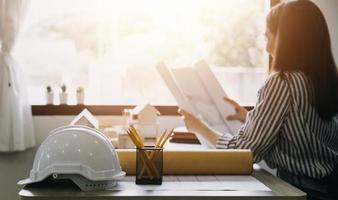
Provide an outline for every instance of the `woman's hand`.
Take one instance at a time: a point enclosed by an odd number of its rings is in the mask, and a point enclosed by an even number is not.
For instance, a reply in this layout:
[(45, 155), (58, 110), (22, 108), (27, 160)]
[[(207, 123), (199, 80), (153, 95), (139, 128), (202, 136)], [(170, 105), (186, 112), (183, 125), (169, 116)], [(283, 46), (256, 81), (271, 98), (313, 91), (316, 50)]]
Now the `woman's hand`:
[(244, 123), (246, 120), (246, 116), (248, 111), (243, 107), (238, 104), (238, 103), (233, 100), (226, 97), (224, 97), (224, 101), (228, 103), (235, 109), (236, 113), (232, 115), (228, 115), (226, 118), (226, 120), (232, 121), (234, 120), (238, 120)]
[(190, 131), (199, 133), (199, 132), (203, 131), (203, 128), (205, 125), (201, 118), (197, 117), (182, 109), (179, 109), (178, 112), (179, 113), (181, 114), (187, 128)]
[(222, 134), (219, 133), (214, 130), (205, 123), (201, 118), (197, 117), (196, 117), (188, 112), (185, 111), (181, 109), (178, 110), (178, 111), (182, 116), (188, 130), (200, 135), (212, 144), (215, 145), (217, 144), (218, 139)]

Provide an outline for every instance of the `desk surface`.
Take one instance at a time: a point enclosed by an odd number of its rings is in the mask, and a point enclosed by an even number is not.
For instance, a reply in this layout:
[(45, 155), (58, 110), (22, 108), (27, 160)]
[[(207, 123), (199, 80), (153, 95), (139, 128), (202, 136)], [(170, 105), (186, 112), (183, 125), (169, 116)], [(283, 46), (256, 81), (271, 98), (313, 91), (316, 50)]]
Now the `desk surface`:
[(278, 200), (287, 199), (306, 199), (306, 194), (262, 169), (255, 165), (252, 176), (254, 177), (272, 190), (270, 191), (182, 191), (161, 191), (139, 190), (110, 191), (88, 192), (83, 192), (74, 186), (75, 187), (64, 186), (60, 186), (52, 188), (48, 187), (37, 187), (27, 186), (22, 189), (19, 193), (21, 199), (35, 199), (46, 200), (51, 198), (60, 200), (71, 199), (93, 199), (98, 200), (115, 199), (155, 200), (166, 199), (192, 199), (196, 200), (203, 199), (246, 199), (280, 199)]

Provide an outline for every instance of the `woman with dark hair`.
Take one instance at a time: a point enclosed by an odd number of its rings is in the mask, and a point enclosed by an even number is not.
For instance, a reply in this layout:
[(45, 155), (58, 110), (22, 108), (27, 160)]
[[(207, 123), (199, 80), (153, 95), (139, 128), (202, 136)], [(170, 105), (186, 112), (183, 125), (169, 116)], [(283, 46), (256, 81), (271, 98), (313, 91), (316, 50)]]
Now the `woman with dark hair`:
[(231, 99), (224, 99), (234, 107), (237, 112), (233, 115), (228, 117), (228, 120), (239, 120), (245, 122), (237, 135), (221, 134), (211, 128), (201, 120), (182, 110), (180, 112), (184, 117), (185, 123), (189, 130), (199, 133), (219, 148), (252, 149), (255, 163), (264, 159), (269, 166), (277, 169), (277, 175), (281, 178), (306, 192), (309, 199), (323, 199), (338, 198), (337, 190), (332, 189), (337, 187), (338, 177), (336, 167), (338, 162), (338, 74), (332, 54), (328, 28), (324, 16), (316, 5), (310, 1), (304, 0), (283, 2), (273, 7), (267, 17), (267, 27), (266, 34), (268, 39), (267, 50), (272, 58), (272, 62), (269, 71), (269, 76), (258, 93), (258, 101), (252, 111), (248, 112)]

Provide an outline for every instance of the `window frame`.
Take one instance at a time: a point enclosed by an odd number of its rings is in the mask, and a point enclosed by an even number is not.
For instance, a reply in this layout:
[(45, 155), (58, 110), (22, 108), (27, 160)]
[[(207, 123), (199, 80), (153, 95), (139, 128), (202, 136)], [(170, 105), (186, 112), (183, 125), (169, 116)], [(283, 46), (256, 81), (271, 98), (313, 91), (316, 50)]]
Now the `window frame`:
[[(32, 116), (55, 116), (53, 115), (61, 116), (78, 115), (84, 108), (88, 109), (93, 115), (112, 116), (121, 116), (124, 109), (132, 109), (137, 105), (32, 105)], [(174, 105), (155, 105), (155, 107), (161, 114), (161, 116), (179, 116), (181, 115), (177, 112), (179, 107)], [(243, 106), (248, 110), (252, 110), (254, 106), (247, 105)]]

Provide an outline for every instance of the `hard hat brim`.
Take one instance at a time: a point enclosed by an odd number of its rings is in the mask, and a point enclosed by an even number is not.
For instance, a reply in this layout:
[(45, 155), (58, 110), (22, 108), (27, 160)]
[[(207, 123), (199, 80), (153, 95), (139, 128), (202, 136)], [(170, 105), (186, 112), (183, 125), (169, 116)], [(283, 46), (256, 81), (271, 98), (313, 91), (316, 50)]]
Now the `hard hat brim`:
[(26, 178), (28, 179), (24, 179), (17, 182), (19, 183), (16, 184), (21, 185), (25, 185), (35, 183), (40, 181), (34, 181), (29, 178)]

